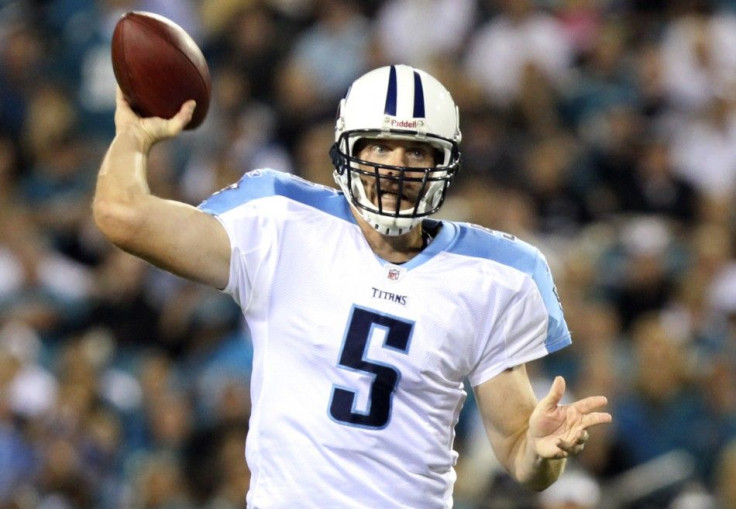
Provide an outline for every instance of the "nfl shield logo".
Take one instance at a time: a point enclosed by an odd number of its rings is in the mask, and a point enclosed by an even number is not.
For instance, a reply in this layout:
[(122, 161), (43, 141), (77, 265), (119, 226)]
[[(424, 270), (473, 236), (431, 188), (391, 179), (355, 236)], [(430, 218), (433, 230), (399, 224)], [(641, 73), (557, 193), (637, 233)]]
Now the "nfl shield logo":
[(388, 279), (394, 281), (399, 279), (400, 273), (399, 269), (395, 268), (389, 268), (387, 274)]

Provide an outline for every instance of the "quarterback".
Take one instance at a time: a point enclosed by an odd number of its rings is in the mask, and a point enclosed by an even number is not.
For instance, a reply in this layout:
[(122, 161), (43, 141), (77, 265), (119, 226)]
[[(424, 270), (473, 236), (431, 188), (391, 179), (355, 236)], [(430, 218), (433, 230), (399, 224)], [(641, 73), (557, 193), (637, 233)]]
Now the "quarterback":
[(147, 156), (152, 145), (180, 133), (196, 106), (190, 101), (171, 119), (137, 117), (118, 91), (115, 136), (100, 169), (93, 209), (98, 228), (117, 246), (175, 274), (221, 289), (239, 303), (253, 339), (252, 412), (245, 456), (252, 475), (246, 503), (253, 508), (333, 507), (348, 508), (450, 508), (455, 477), (454, 428), (467, 393), (463, 389), (466, 379), (473, 388), (493, 451), (514, 479), (533, 490), (543, 490), (560, 476), (567, 457), (582, 452), (591, 427), (611, 421), (603, 395), (562, 405), (566, 382), (558, 376), (544, 398), (536, 400), (524, 365), (572, 343), (546, 260), (536, 248), (514, 237), (469, 224), (433, 219), (461, 165), (459, 112), (449, 92), (427, 72), (399, 64), (376, 69), (357, 79), (339, 104), (334, 143), (330, 150), (339, 192), (272, 169), (258, 169), (245, 173), (240, 181), (211, 196), (197, 207), (152, 196), (146, 183)]

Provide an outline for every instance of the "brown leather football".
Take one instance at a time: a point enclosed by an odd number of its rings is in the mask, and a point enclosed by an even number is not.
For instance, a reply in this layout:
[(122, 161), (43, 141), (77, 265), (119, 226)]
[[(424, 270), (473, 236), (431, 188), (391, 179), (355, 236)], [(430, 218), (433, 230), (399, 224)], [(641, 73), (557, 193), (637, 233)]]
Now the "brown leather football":
[(178, 112), (182, 104), (191, 98), (198, 102), (192, 118), (185, 129), (194, 129), (202, 123), (208, 111), (211, 93), (211, 81), (208, 66), (201, 50), (189, 34), (180, 26), (163, 16), (151, 12), (131, 11), (122, 16), (115, 26), (111, 43), (112, 63), (115, 76), (124, 96), (134, 111), (143, 117), (157, 116), (169, 119)]

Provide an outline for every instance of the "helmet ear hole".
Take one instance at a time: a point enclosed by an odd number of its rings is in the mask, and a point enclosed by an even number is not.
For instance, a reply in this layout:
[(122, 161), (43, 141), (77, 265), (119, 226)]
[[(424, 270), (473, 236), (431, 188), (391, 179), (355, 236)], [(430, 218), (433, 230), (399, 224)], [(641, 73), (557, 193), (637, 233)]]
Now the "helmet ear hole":
[(341, 155), (337, 143), (333, 143), (329, 150), (329, 155), (332, 163), (334, 167), (338, 172), (342, 173), (341, 169), (343, 166), (341, 160)]

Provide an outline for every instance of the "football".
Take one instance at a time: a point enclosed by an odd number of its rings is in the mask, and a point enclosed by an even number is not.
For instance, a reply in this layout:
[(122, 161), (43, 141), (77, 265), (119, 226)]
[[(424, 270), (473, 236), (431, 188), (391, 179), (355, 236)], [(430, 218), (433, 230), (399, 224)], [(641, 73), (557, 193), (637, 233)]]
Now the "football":
[(203, 53), (189, 34), (181, 27), (164, 16), (144, 11), (131, 11), (123, 15), (116, 23), (111, 42), (112, 65), (116, 80), (125, 98), (135, 112), (143, 117), (157, 117), (170, 118), (178, 112), (184, 102), (193, 98), (197, 104), (191, 120), (184, 129), (194, 129), (203, 122), (209, 107), (211, 91), (210, 73)]

